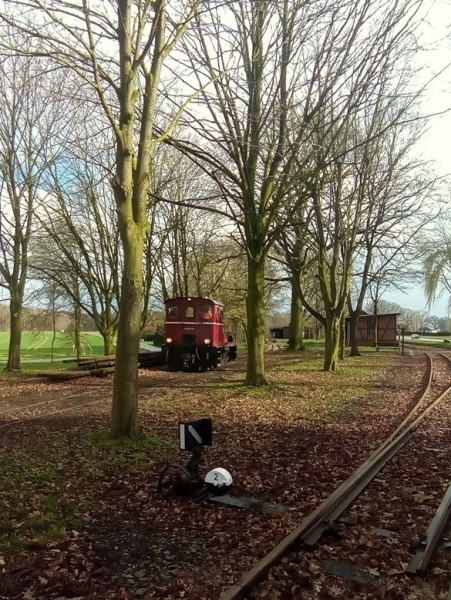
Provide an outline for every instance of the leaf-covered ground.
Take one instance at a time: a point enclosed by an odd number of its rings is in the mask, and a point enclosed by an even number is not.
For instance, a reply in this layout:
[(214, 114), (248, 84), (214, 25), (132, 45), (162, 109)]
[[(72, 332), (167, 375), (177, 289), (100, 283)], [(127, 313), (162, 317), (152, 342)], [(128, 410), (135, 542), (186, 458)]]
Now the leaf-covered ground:
[[(132, 441), (113, 442), (108, 437), (111, 390), (111, 379), (49, 384), (37, 379), (0, 381), (0, 597), (4, 599), (176, 598), (214, 600), (250, 568), (340, 484), (395, 427), (419, 397), (427, 362), (422, 354), (402, 358), (394, 352), (367, 352), (360, 358), (347, 359), (338, 373), (323, 373), (320, 353), (296, 355), (281, 352), (267, 355), (268, 388), (251, 390), (243, 385), (245, 364), (242, 358), (224, 370), (200, 374), (172, 373), (160, 369), (140, 373), (139, 420), (142, 436)], [(421, 579), (406, 577), (403, 567), (411, 555), (406, 538), (425, 529), (450, 478), (451, 436), (445, 431), (440, 434), (441, 455), (433, 443), (439, 428), (451, 430), (451, 410), (445, 406), (426, 437), (415, 469), (402, 474), (395, 465), (390, 476), (400, 487), (385, 481), (353, 515), (340, 551), (328, 537), (314, 551), (300, 552), (272, 571), (269, 581), (252, 592), (252, 598), (446, 598), (448, 556), (442, 550), (433, 573)], [(205, 417), (213, 419), (213, 446), (205, 451), (202, 473), (219, 466), (228, 469), (234, 478), (233, 496), (255, 496), (265, 502), (283, 504), (288, 510), (283, 514), (267, 514), (159, 494), (155, 488), (159, 473), (167, 462), (184, 466), (190, 456), (178, 449), (178, 423)], [(371, 572), (377, 584), (351, 583), (328, 574), (326, 558), (345, 558)], [(73, 408), (65, 414), (55, 400), (64, 393)], [(367, 526), (390, 531), (391, 538), (368, 535)], [(26, 422), (31, 410), (56, 413)], [(435, 473), (435, 482), (422, 486), (425, 469)], [(399, 526), (401, 515), (410, 511), (410, 526)], [(418, 513), (423, 516), (416, 533), (414, 526)], [(395, 559), (387, 557), (394, 547)]]

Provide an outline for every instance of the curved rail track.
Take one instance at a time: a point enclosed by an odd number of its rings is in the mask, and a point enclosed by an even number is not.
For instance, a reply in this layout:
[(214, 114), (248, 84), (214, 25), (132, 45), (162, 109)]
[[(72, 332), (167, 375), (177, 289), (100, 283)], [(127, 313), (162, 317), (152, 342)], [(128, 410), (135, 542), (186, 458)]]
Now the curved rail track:
[[(296, 553), (295, 547), (302, 544), (304, 548), (314, 545), (325, 531), (336, 528), (342, 514), (348, 510), (381, 470), (409, 441), (419, 428), (423, 427), (428, 416), (436, 409), (451, 390), (451, 357), (442, 353), (426, 353), (428, 363), (424, 393), (396, 429), (380, 445), (365, 462), (360, 465), (339, 487), (250, 570), (243, 574), (239, 580), (222, 594), (219, 600), (236, 600), (249, 597), (259, 598), (258, 590), (255, 586), (265, 578), (269, 570), (292, 553)], [(449, 502), (444, 498), (435, 521), (439, 521), (441, 529), (438, 534), (436, 529), (431, 536), (436, 546), (441, 533), (445, 528), (446, 520), (450, 513)], [(431, 546), (426, 550), (429, 562), (435, 548)], [(301, 558), (295, 556), (291, 562), (295, 562)], [(403, 460), (408, 460), (411, 450)]]

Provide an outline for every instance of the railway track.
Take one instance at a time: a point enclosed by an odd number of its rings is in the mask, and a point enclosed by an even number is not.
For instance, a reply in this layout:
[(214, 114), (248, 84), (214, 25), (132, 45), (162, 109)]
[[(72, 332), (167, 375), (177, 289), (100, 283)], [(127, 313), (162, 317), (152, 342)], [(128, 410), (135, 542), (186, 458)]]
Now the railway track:
[[(426, 353), (428, 363), (424, 393), (396, 429), (339, 487), (267, 554), (220, 596), (220, 600), (254, 599), (279, 597), (280, 590), (290, 590), (291, 583), (287, 581), (290, 569), (299, 574), (310, 552), (318, 563), (318, 570), (331, 569), (329, 577), (337, 577), (344, 582), (342, 592), (336, 592), (337, 596), (347, 597), (346, 588), (350, 579), (374, 590), (382, 586), (381, 561), (389, 577), (424, 571), (429, 567), (450, 513), (451, 492), (447, 491), (451, 478), (451, 450), (447, 448), (444, 439), (450, 440), (451, 425), (441, 413), (441, 405), (451, 390), (451, 358), (441, 353)], [(325, 598), (308, 588), (286, 598)], [(334, 535), (327, 537), (327, 551), (309, 550), (330, 532)], [(378, 553), (388, 553), (394, 549), (395, 560), (377, 558)], [(346, 569), (346, 564), (357, 567), (360, 551), (362, 555), (362, 568)], [(368, 555), (367, 546), (377, 549), (376, 556)], [(413, 505), (411, 513), (399, 509), (409, 504)], [(430, 455), (436, 458), (435, 464), (430, 464)], [(416, 547), (412, 548), (412, 542), (416, 537)]]
[(17, 406), (0, 409), (0, 431), (24, 423), (50, 417), (104, 402), (111, 398), (111, 394), (106, 387), (102, 391), (102, 397), (93, 400), (94, 395), (98, 396), (99, 390), (98, 388), (72, 394), (62, 394), (61, 396), (35, 401)]
[[(15, 398), (12, 404), (5, 400), (6, 408), (0, 405), (0, 430), (12, 427), (12, 426), (69, 412), (108, 401), (112, 399), (111, 383), (105, 385), (97, 382), (93, 385), (87, 384), (85, 392), (63, 393), (54, 397), (44, 398), (28, 402), (24, 399)], [(161, 353), (142, 353), (139, 359), (139, 368), (150, 369), (163, 365)], [(104, 368), (102, 360), (98, 361), (90, 361), (91, 370), (96, 370), (99, 364)], [(146, 384), (140, 384), (139, 388), (146, 387)]]

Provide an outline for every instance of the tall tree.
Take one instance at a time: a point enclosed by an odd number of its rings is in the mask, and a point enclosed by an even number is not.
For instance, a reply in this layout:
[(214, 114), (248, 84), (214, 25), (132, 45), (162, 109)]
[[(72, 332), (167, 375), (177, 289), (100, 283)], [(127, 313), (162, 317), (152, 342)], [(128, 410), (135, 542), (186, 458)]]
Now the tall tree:
[[(312, 116), (318, 108), (318, 102), (313, 100), (307, 75), (315, 61), (309, 39), (319, 17), (325, 10), (322, 2), (302, 3), (293, 0), (245, 1), (228, 3), (226, 11), (222, 2), (215, 3), (214, 8), (199, 19), (188, 51), (199, 85), (203, 88), (201, 112), (190, 111), (190, 127), (195, 129), (201, 141), (198, 146), (192, 143), (185, 144), (192, 157), (207, 169), (215, 180), (225, 206), (224, 211), (237, 227), (247, 259), (247, 334), (248, 354), (246, 384), (258, 386), (266, 384), (264, 357), (265, 333), (265, 270), (268, 253), (284, 225), (274, 219), (285, 204), (290, 185), (290, 171), (302, 138)], [(297, 133), (290, 139), (293, 124), (289, 120), (295, 102), (300, 102), (303, 95), (305, 111)], [(318, 63), (312, 70), (321, 70)], [(212, 85), (203, 87), (210, 79)]]
[(365, 203), (362, 215), (362, 223), (356, 242), (353, 281), (353, 294), (349, 295), (348, 304), (350, 319), (351, 356), (359, 355), (357, 340), (357, 324), (369, 286), (372, 282), (380, 284), (389, 284), (388, 276), (391, 272), (391, 284), (401, 286), (404, 278), (412, 275), (416, 268), (417, 242), (419, 233), (432, 219), (430, 201), (434, 194), (435, 177), (425, 173), (418, 161), (409, 156), (414, 142), (418, 139), (419, 129), (410, 136), (404, 126), (398, 128), (395, 123), (386, 133), (375, 140), (370, 138), (365, 144), (366, 160), (356, 162), (357, 172), (368, 171), (364, 178), (359, 177), (360, 184), (365, 188)]
[[(111, 188), (102, 181), (97, 180), (91, 166), (83, 161), (83, 171), (73, 173), (70, 183), (59, 182), (59, 168), (53, 173), (52, 192), (40, 206), (37, 213), (38, 229), (34, 237), (31, 260), (32, 271), (43, 279), (56, 283), (72, 301), (73, 306), (91, 317), (104, 340), (104, 351), (106, 355), (112, 354), (119, 318), (118, 309), (120, 293), (120, 275), (122, 264), (117, 223), (115, 219), (114, 202), (111, 201)], [(52, 261), (47, 260), (50, 251), (53, 257)]]
[[(299, 164), (312, 209), (312, 223), (308, 228), (299, 220), (304, 229), (301, 238), (308, 241), (316, 259), (316, 274), (320, 287), (324, 310), (321, 314), (313, 308), (304, 297), (305, 307), (325, 326), (325, 370), (336, 370), (338, 362), (343, 319), (350, 290), (354, 261), (362, 230), (367, 231), (364, 219), (370, 176), (368, 146), (365, 151), (364, 139), (375, 141), (389, 128), (410, 117), (408, 111), (415, 96), (406, 85), (411, 74), (409, 62), (416, 48), (411, 44), (411, 32), (415, 27), (419, 2), (407, 0), (396, 5), (366, 1), (339, 9), (330, 24), (329, 31), (332, 39), (347, 32), (345, 39), (346, 56), (339, 78), (334, 78), (337, 57), (335, 51), (325, 55), (322, 71), (315, 84), (317, 95), (325, 97), (320, 110), (311, 121), (312, 128), (310, 166), (304, 161)], [(383, 101), (388, 101), (393, 111), (391, 120), (380, 119)], [(404, 104), (393, 105), (401, 91), (409, 98)]]
[(148, 241), (153, 247), (153, 255), (158, 254), (159, 258), (155, 263), (155, 270), (161, 289), (163, 298), (178, 296), (215, 296), (227, 269), (227, 260), (228, 247), (226, 240), (228, 233), (222, 216), (210, 213), (205, 206), (201, 207), (199, 201), (205, 204), (213, 186), (211, 179), (204, 171), (192, 164), (190, 160), (170, 145), (159, 148), (154, 161), (154, 173), (152, 189), (148, 207), (155, 212), (153, 234), (153, 240)]
[[(111, 430), (113, 437), (134, 435), (137, 424), (137, 365), (141, 324), (143, 249), (148, 226), (146, 212), (148, 192), (151, 184), (151, 167), (152, 149), (159, 140), (154, 138), (157, 103), (163, 64), (188, 27), (202, 0), (181, 0), (170, 4), (163, 0), (144, 2), (129, 0), (112, 0), (90, 4), (86, 1), (24, 0), (18, 12), (15, 0), (5, 0), (0, 19), (28, 40), (28, 54), (46, 55), (58, 64), (70, 69), (89, 85), (96, 96), (115, 139), (116, 153), (115, 171), (112, 180), (123, 252), (124, 267), (122, 275), (120, 307), (112, 409)], [(25, 52), (21, 44), (14, 44), (15, 51)], [(3, 39), (3, 45), (11, 46), (10, 40)]]
[(10, 310), (10, 339), (6, 370), (20, 370), (20, 353), (23, 305), (29, 265), (29, 247), (33, 225), (35, 206), (46, 180), (50, 168), (57, 158), (61, 149), (60, 142), (64, 134), (63, 114), (67, 112), (62, 98), (52, 92), (62, 84), (62, 74), (50, 73), (48, 63), (26, 57), (7, 55), (0, 63), (0, 76), (2, 83), (0, 94), (0, 254), (0, 286), (6, 288), (9, 296)]
[[(296, 162), (303, 168), (314, 160), (312, 181), (316, 180), (316, 190), (327, 183), (332, 192), (332, 182), (326, 178), (337, 176), (339, 167), (330, 163), (333, 154), (330, 149), (342, 127), (346, 127), (346, 115), (358, 112), (371, 97), (385, 69), (396, 63), (393, 50), (404, 42), (422, 0), (406, 0), (396, 3), (367, 0), (341, 4), (334, 1), (300, 3), (294, 0), (278, 1), (245, 1), (227, 4), (227, 13), (221, 3), (200, 19), (188, 53), (201, 87), (210, 79), (211, 84), (203, 89), (202, 111), (190, 111), (189, 127), (196, 129), (200, 142), (184, 144), (194, 159), (211, 173), (219, 188), (228, 214), (239, 230), (247, 256), (247, 298), (248, 358), (246, 384), (262, 386), (266, 382), (264, 364), (264, 274), (268, 253), (295, 211), (300, 200), (292, 193)], [(346, 301), (340, 298), (338, 306), (326, 301), (327, 338), (334, 337), (329, 349), (335, 348), (336, 319), (340, 320)], [(324, 207), (317, 204), (317, 216), (321, 221)], [(334, 368), (336, 362), (333, 357), (327, 360), (328, 368)], [(341, 181), (335, 189), (337, 204), (339, 200)], [(320, 251), (323, 258), (329, 253), (325, 245)], [(338, 268), (340, 256), (333, 257)], [(348, 176), (342, 163), (342, 176)], [(347, 282), (343, 289), (344, 294), (350, 286)]]

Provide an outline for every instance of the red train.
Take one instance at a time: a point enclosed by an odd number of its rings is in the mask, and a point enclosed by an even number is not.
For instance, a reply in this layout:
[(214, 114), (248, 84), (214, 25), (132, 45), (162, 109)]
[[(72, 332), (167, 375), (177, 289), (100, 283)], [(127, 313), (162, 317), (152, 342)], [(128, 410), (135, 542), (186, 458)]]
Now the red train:
[(165, 301), (165, 325), (163, 350), (170, 370), (202, 371), (225, 365), (228, 361), (236, 359), (237, 350), (232, 336), (228, 335), (224, 332), (223, 317), (223, 305), (208, 298), (194, 297), (179, 297)]

